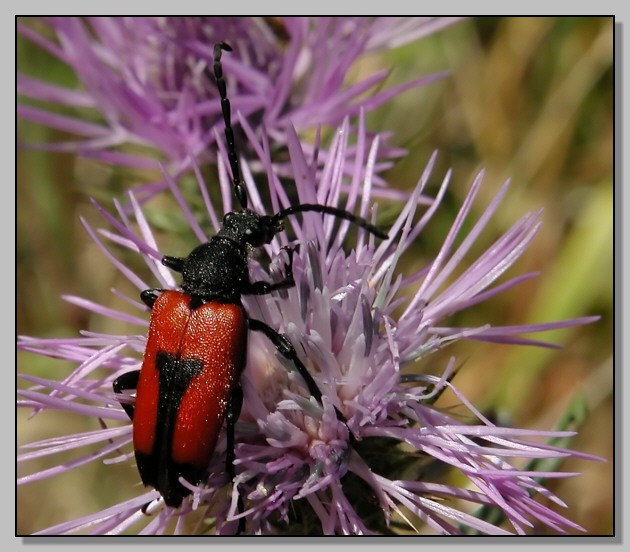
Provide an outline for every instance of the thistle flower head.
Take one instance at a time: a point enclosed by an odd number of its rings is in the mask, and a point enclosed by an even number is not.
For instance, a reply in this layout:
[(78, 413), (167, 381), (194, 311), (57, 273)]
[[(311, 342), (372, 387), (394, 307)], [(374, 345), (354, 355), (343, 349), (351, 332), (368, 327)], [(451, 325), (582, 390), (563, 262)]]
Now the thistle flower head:
[[(301, 133), (339, 125), (344, 118), (357, 115), (359, 108), (370, 111), (404, 90), (433, 82), (440, 75), (431, 75), (390, 89), (375, 91), (384, 84), (388, 72), (382, 70), (351, 86), (346, 82), (348, 73), (362, 56), (426, 36), (454, 22), (457, 18), (355, 18), (135, 17), (46, 18), (55, 41), (23, 24), (17, 25), (21, 34), (69, 66), (78, 78), (81, 88), (65, 88), (25, 75), (18, 75), (17, 88), (20, 94), (48, 105), (18, 105), (18, 116), (77, 136), (76, 140), (37, 146), (53, 150), (72, 151), (112, 164), (143, 169), (157, 167), (156, 152), (174, 178), (190, 170), (193, 157), (199, 164), (214, 160), (215, 127), (222, 127), (221, 108), (212, 73), (213, 44), (223, 40), (233, 46), (233, 54), (224, 61), (233, 109), (255, 123), (258, 132), (263, 124), (274, 149), (287, 147), (290, 124)], [(376, 173), (391, 165), (384, 159), (402, 153), (399, 149), (381, 147)], [(54, 106), (87, 110), (96, 116), (86, 120), (84, 115), (61, 115)], [(141, 187), (142, 197), (148, 197), (165, 187), (166, 181)], [(287, 174), (291, 167), (277, 161), (276, 174)], [(350, 161), (357, 151), (346, 149)], [(324, 161), (327, 150), (321, 150), (319, 158)], [(122, 145), (131, 145), (134, 149), (120, 150)], [(347, 170), (353, 170), (354, 163), (347, 163)]]
[[(539, 228), (539, 213), (526, 214), (476, 260), (464, 265), (471, 248), (506, 193), (507, 182), (457, 246), (455, 241), (469, 215), (483, 176), (477, 176), (435, 258), (418, 274), (399, 274), (398, 262), (438, 208), (451, 176), (447, 174), (435, 196), (427, 199), (427, 184), (433, 168), (434, 156), (384, 241), (344, 222), (312, 212), (288, 218), (286, 229), (249, 262), (252, 280), (280, 280), (286, 261), (285, 245), (294, 248), (294, 287), (268, 295), (242, 298), (249, 317), (263, 321), (288, 337), (322, 393), (321, 402), (310, 396), (303, 380), (263, 335), (252, 334), (241, 382), (245, 399), (236, 429), (235, 480), (225, 481), (226, 439), (221, 436), (208, 468), (208, 475), (179, 509), (164, 507), (157, 491), (150, 489), (109, 509), (43, 530), (44, 534), (140, 532), (144, 534), (183, 533), (212, 529), (220, 534), (234, 533), (243, 518), (247, 533), (369, 534), (389, 532), (394, 523), (404, 523), (409, 530), (458, 535), (470, 529), (485, 534), (521, 534), (543, 525), (561, 532), (580, 527), (536, 500), (537, 495), (563, 505), (539, 480), (575, 475), (567, 472), (538, 470), (526, 461), (590, 456), (539, 441), (570, 433), (499, 427), (478, 411), (454, 386), (455, 358), (442, 367), (440, 375), (430, 375), (425, 364), (432, 353), (464, 338), (506, 343), (529, 343), (521, 334), (590, 322), (591, 317), (530, 326), (461, 328), (448, 325), (450, 316), (520, 283), (527, 275), (496, 283), (525, 250)], [(72, 296), (65, 299), (101, 315), (139, 325), (138, 335), (107, 335), (85, 332), (77, 339), (20, 339), (20, 349), (72, 361), (77, 367), (61, 382), (22, 374), (32, 387), (21, 392), (20, 405), (38, 412), (53, 409), (94, 418), (95, 431), (30, 444), (19, 460), (92, 447), (69, 463), (22, 477), (21, 484), (59, 474), (93, 460), (126, 461), (131, 457), (131, 426), (111, 385), (118, 375), (140, 367), (149, 313), (135, 297), (124, 297), (138, 312), (133, 315)], [(267, 140), (260, 144), (245, 120), (240, 120), (268, 180), (269, 203), (262, 200), (262, 183), (243, 165), (250, 208), (263, 214), (289, 207), (289, 196), (295, 191), (296, 202), (334, 205), (375, 221), (379, 220), (372, 194), (380, 137), (369, 140), (361, 118), (355, 143), (364, 143), (348, 179), (349, 122), (341, 125), (320, 174), (316, 169), (319, 161), (306, 155), (294, 130), (287, 133), (293, 189), (287, 189), (272, 167)], [(117, 202), (115, 215), (96, 205), (111, 228), (97, 231), (85, 224), (88, 234), (137, 289), (178, 287), (178, 283), (160, 261), (163, 254), (134, 193), (129, 193), (129, 209)], [(220, 229), (221, 211), (206, 198), (205, 207), (211, 230), (194, 216), (175, 182), (165, 173), (171, 191), (200, 243)], [(148, 282), (117, 258), (120, 247), (142, 256), (151, 275)], [(468, 409), (467, 421), (436, 406), (436, 399), (448, 390)], [(218, 161), (224, 211), (233, 210), (225, 156)], [(495, 508), (505, 521), (496, 525), (475, 514), (478, 508)], [(446, 468), (459, 476), (449, 481), (431, 475)], [(209, 198), (201, 175), (197, 172), (201, 197)], [(197, 527), (187, 525), (195, 514), (205, 520)], [(149, 501), (150, 518), (142, 511)]]

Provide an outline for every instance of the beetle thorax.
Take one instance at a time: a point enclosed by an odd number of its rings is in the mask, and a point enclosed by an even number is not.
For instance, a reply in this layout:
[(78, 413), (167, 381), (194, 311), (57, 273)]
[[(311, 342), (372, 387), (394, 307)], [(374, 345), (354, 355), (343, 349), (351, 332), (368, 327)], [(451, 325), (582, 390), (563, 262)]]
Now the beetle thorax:
[(249, 286), (249, 279), (246, 248), (234, 241), (217, 236), (213, 236), (210, 241), (199, 246), (192, 251), (186, 259), (182, 271), (183, 278), (182, 289), (186, 292), (203, 300), (217, 300), (230, 303), (240, 304), (240, 297)]

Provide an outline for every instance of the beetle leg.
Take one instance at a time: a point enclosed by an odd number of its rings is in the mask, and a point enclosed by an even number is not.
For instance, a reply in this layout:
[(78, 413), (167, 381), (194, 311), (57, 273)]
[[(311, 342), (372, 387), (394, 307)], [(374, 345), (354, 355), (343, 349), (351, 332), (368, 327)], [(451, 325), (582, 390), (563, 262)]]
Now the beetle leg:
[[(230, 398), (226, 419), (226, 437), (227, 441), (226, 460), (226, 472), (230, 481), (234, 481), (236, 475), (234, 466), (235, 454), (235, 425), (240, 415), (243, 401), (243, 392), (239, 383), (234, 388)], [(239, 492), (237, 507), (240, 514), (244, 511), (244, 505), (242, 497)], [(245, 518), (240, 518), (237, 533), (238, 534), (242, 533), (245, 529)]]
[(250, 284), (249, 289), (243, 292), (244, 295), (263, 295), (272, 293), (274, 291), (293, 287), (295, 283), (292, 276), (288, 277), (285, 277), (282, 281), (274, 283), (270, 283), (263, 281), (254, 282)]
[(162, 289), (152, 288), (154, 289), (148, 289), (141, 292), (140, 297), (143, 302), (151, 309), (152, 309), (155, 302), (159, 296), (158, 292), (162, 292)]
[(239, 383), (237, 384), (234, 389), (230, 398), (226, 419), (227, 452), (226, 453), (226, 471), (230, 480), (233, 480), (235, 476), (235, 471), (233, 462), (235, 458), (234, 449), (235, 442), (234, 437), (235, 425), (240, 415), (243, 399), (243, 394)]
[[(311, 395), (315, 397), (318, 402), (322, 405), (322, 394), (317, 385), (305, 366), (298, 357), (295, 349), (291, 343), (285, 335), (281, 334), (263, 322), (255, 319), (248, 319), (249, 328), (254, 331), (258, 331), (265, 334), (274, 345), (280, 354), (292, 362), (305, 382)], [(337, 419), (345, 424), (348, 421), (335, 405), (335, 410)], [(355, 440), (353, 433), (349, 429), (351, 442)]]
[(185, 258), (174, 257), (170, 256), (166, 256), (162, 258), (162, 264), (167, 267), (176, 272), (181, 273), (183, 272), (183, 268), (186, 260)]
[(285, 335), (281, 334), (263, 322), (255, 319), (249, 319), (248, 322), (250, 330), (262, 332), (274, 345), (280, 354), (292, 362), (295, 366), (297, 370), (304, 380), (311, 395), (315, 397), (318, 402), (322, 403), (322, 395), (320, 390), (305, 366), (298, 357), (294, 347)]
[[(118, 377), (113, 383), (113, 387), (114, 393), (119, 394), (126, 390), (137, 388), (140, 372), (138, 369), (133, 371), (127, 372)], [(131, 420), (133, 420), (134, 412), (134, 406), (129, 403), (121, 402), (120, 404)]]
[(274, 283), (270, 283), (263, 281), (254, 282), (250, 284), (248, 289), (243, 292), (243, 294), (258, 295), (268, 294), (274, 291), (294, 287), (295, 283), (293, 275), (293, 255), (295, 247), (286, 247), (282, 248), (287, 251), (288, 261), (285, 265), (285, 276), (281, 281)]

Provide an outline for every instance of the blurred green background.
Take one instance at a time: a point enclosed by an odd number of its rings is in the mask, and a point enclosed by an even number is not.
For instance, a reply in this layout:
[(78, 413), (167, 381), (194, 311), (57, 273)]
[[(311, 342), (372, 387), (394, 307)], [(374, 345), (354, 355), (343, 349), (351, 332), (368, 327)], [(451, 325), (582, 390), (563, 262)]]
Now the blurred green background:
[[(386, 176), (392, 186), (411, 190), (434, 149), (440, 152), (432, 180), (433, 192), (449, 167), (453, 169), (452, 184), (443, 205), (401, 270), (408, 274), (424, 265), (437, 251), (476, 173), (483, 167), (487, 173), (473, 212), (478, 217), (507, 176), (512, 178), (510, 191), (473, 252), (480, 253), (525, 213), (544, 207), (543, 226), (530, 248), (504, 278), (539, 270), (540, 276), (449, 321), (454, 325), (510, 325), (549, 321), (587, 315), (600, 315), (601, 321), (587, 326), (542, 334), (542, 338), (565, 346), (561, 351), (460, 342), (419, 369), (441, 370), (451, 354), (464, 364), (454, 382), (476, 406), (515, 427), (552, 429), (576, 398), (581, 397), (588, 413), (570, 447), (609, 459), (604, 463), (569, 460), (561, 468), (583, 473), (578, 477), (546, 483), (570, 506), (564, 513), (592, 534), (608, 535), (613, 532), (613, 127), (613, 18), (479, 18), (461, 22), (419, 42), (362, 61), (350, 79), (386, 66), (392, 68), (388, 86), (428, 73), (449, 70), (450, 77), (421, 89), (408, 91), (370, 115), (368, 129), (392, 129), (392, 141), (410, 151)], [(60, 294), (74, 294), (102, 303), (115, 303), (109, 289), (130, 289), (92, 243), (79, 223), (79, 216), (98, 221), (87, 197), (93, 195), (105, 201), (129, 185), (146, 181), (148, 176), (109, 167), (71, 155), (22, 150), (18, 152), (17, 212), (18, 334), (42, 337), (76, 336), (81, 329), (110, 332), (125, 331), (121, 326), (91, 315), (61, 301)], [(110, 466), (94, 463), (63, 476), (17, 488), (17, 533), (26, 534), (109, 506), (134, 494), (139, 479), (131, 463)], [(26, 411), (18, 413), (18, 445), (70, 432), (94, 429), (97, 421), (48, 412), (28, 422)], [(73, 75), (22, 38), (18, 39), (18, 71), (60, 83), (73, 83)], [(18, 371), (61, 379), (70, 368), (65, 363), (19, 352)], [(48, 142), (72, 138), (19, 120), (18, 141)], [(18, 466), (18, 476), (61, 461), (54, 460)]]

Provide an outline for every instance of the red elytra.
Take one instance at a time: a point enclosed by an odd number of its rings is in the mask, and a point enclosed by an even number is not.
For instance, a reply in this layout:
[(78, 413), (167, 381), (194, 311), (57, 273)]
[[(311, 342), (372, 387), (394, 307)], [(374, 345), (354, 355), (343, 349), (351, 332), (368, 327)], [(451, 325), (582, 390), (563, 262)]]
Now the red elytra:
[(144, 484), (153, 486), (164, 496), (166, 504), (178, 506), (186, 491), (177, 480), (182, 476), (191, 483), (198, 484), (204, 475), (215, 447), (225, 417), (230, 396), (245, 364), (247, 340), (247, 319), (244, 309), (239, 305), (208, 302), (191, 309), (191, 295), (176, 291), (165, 291), (154, 301), (147, 344), (139, 377), (134, 408), (133, 441), (139, 471)]

